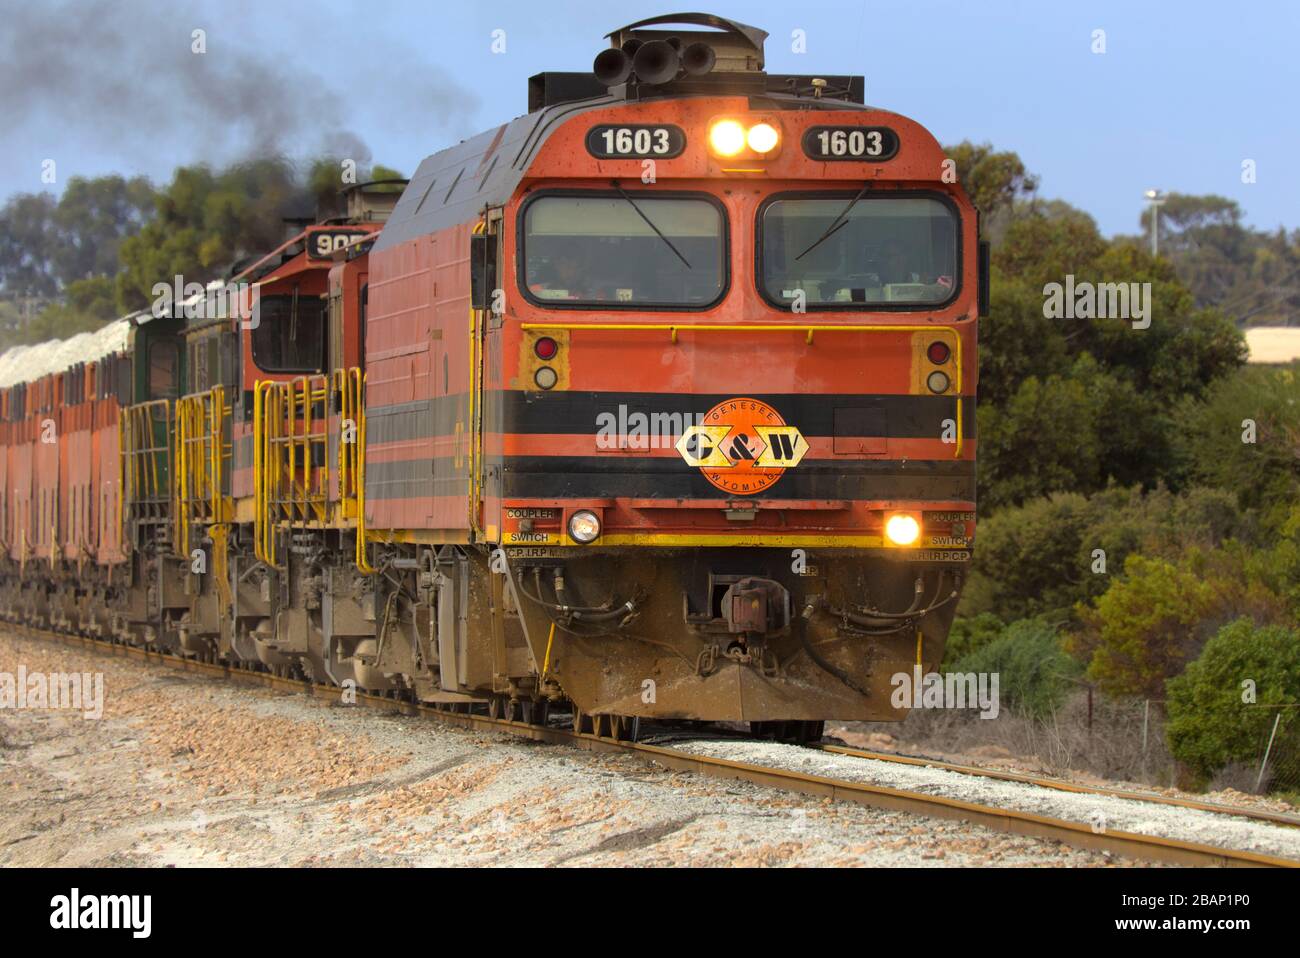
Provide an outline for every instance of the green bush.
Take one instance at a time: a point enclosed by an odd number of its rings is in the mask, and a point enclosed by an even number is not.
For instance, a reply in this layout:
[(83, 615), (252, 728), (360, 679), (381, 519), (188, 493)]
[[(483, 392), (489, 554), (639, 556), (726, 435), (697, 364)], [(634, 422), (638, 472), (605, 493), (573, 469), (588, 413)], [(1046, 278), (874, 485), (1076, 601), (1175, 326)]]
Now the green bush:
[(1293, 505), (1288, 516), (1282, 523), (1277, 536), (1270, 548), (1249, 553), (1244, 556), (1245, 573), (1248, 580), (1258, 582), (1288, 603), (1291, 621), (1300, 621), (1300, 505)]
[[(1249, 521), (1239, 513), (1233, 494), (1221, 490), (1194, 489), (1178, 497), (1161, 488), (1144, 493), (1138, 488), (1111, 487), (1088, 497), (1073, 493), (1061, 493), (1002, 510), (979, 523), (972, 571), (960, 607), (960, 615), (970, 618), (989, 611), (1007, 621), (1042, 615), (1064, 622), (1074, 618), (1076, 603), (1094, 601), (1120, 576), (1127, 556), (1137, 553), (1176, 560), (1190, 547), (1219, 548), (1228, 538), (1253, 536)], [(1097, 549), (1105, 553), (1105, 573), (1095, 572)]]
[[(1232, 492), (1243, 508), (1261, 510), (1268, 528), (1275, 529), (1288, 519), (1293, 504), (1300, 498), (1300, 363), (1282, 368), (1248, 367), (1218, 382), (1211, 388), (1203, 404), (1188, 403), (1181, 418), (1186, 422), (1181, 435), (1186, 470), (1197, 482)], [(1254, 422), (1254, 443), (1243, 441), (1246, 419)]]
[(1068, 649), (1088, 664), (1088, 676), (1109, 694), (1161, 699), (1166, 680), (1180, 673), (1196, 654), (1203, 639), (1206, 620), (1220, 603), (1220, 592), (1187, 563), (1174, 564), (1163, 559), (1131, 555), (1124, 564), (1124, 577), (1116, 579), (1092, 607), (1079, 609), (1084, 628), (1069, 638)]
[(958, 617), (953, 620), (946, 642), (942, 669), (948, 670), (953, 663), (983, 647), (1000, 637), (1007, 625), (997, 616), (991, 613), (986, 612), (972, 617)]
[[(1277, 626), (1261, 628), (1242, 618), (1220, 629), (1182, 674), (1168, 681), (1166, 735), (1172, 754), (1204, 781), (1229, 762), (1258, 763), (1277, 712), (1273, 709), (1248, 707), (1243, 700), (1243, 682), (1253, 680), (1257, 704), (1279, 705), (1300, 703), (1300, 634), (1295, 629)], [(1283, 711), (1283, 722), (1295, 721), (1293, 708)]]
[(999, 701), (1014, 712), (1031, 717), (1044, 717), (1060, 706), (1073, 686), (1082, 669), (1063, 649), (1059, 635), (1053, 626), (1040, 620), (1023, 620), (1011, 624), (996, 638), (957, 661), (950, 672), (999, 673)]

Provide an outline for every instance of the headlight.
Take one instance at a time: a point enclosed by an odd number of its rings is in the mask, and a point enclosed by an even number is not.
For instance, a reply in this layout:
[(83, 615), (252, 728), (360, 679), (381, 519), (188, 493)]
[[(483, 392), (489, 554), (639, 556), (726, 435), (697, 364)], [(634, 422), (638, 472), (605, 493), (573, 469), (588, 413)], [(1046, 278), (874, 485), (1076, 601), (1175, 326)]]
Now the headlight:
[(927, 378), (927, 386), (934, 394), (941, 394), (948, 390), (950, 383), (949, 377), (943, 371), (933, 371)]
[(746, 130), (740, 123), (734, 120), (727, 119), (716, 122), (711, 128), (709, 134), (709, 140), (711, 149), (720, 156), (729, 157), (737, 155), (744, 149), (746, 142)]
[(600, 534), (600, 521), (594, 513), (585, 509), (572, 514), (568, 523), (569, 536), (576, 541), (585, 544), (594, 541)]
[(920, 526), (918, 522), (913, 516), (902, 514), (896, 514), (888, 518), (885, 527), (886, 536), (894, 545), (905, 546), (913, 544), (918, 538), (920, 534)]
[(760, 122), (749, 129), (747, 136), (747, 142), (750, 149), (757, 153), (765, 154), (773, 150), (779, 142), (779, 134), (776, 128), (768, 123)]
[(554, 387), (558, 381), (558, 375), (552, 367), (546, 366), (542, 366), (536, 372), (534, 378), (535, 384), (541, 389), (548, 390)]

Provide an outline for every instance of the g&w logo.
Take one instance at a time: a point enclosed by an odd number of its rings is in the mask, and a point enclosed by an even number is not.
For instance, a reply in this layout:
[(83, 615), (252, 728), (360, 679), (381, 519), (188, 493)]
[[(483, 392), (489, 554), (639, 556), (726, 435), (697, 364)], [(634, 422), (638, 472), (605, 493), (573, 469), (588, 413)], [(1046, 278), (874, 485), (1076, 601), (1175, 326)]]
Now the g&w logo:
[(787, 469), (798, 465), (810, 447), (796, 426), (787, 424), (775, 409), (763, 402), (747, 398), (737, 398), (720, 403), (703, 416), (701, 422), (687, 428), (675, 446), (688, 465), (699, 468), (709, 482), (725, 492), (744, 495), (753, 495), (771, 487)]

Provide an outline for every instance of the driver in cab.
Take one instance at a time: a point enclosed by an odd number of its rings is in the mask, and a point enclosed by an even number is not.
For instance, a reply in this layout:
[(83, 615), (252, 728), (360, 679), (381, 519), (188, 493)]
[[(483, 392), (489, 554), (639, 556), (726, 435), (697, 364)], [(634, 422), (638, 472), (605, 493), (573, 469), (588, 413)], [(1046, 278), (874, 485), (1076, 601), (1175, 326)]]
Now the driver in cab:
[(591, 281), (589, 259), (580, 249), (566, 246), (553, 253), (539, 269), (529, 284), (529, 289), (536, 298), (547, 300), (602, 300), (606, 298), (603, 292), (597, 289)]

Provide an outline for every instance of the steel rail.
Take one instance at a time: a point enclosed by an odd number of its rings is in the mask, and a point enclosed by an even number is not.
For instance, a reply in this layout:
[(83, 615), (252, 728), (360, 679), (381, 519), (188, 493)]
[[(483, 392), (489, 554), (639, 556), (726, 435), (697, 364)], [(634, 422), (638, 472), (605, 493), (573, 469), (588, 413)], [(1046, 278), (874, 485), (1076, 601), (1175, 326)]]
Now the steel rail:
[(1225, 804), (1104, 786), (1093, 786), (1061, 779), (976, 766), (965, 765), (916, 756), (908, 756), (824, 743), (814, 743), (809, 747), (830, 753), (859, 757), (864, 759), (932, 768), (980, 777), (1029, 784), (1057, 790), (1181, 807), (1245, 818), (1292, 827), (1300, 827), (1300, 816), (1260, 809), (1234, 807)]
[[(495, 731), (543, 742), (632, 755), (663, 767), (718, 779), (744, 781), (767, 787), (912, 814), (970, 822), (997, 831), (1062, 842), (1077, 847), (1163, 863), (1195, 866), (1300, 868), (1299, 860), (1145, 834), (1095, 828), (1088, 824), (945, 797), (710, 756), (692, 754), (657, 745), (623, 741), (565, 729), (537, 725), (357, 691), (356, 703), (377, 709), (433, 718), (442, 722), (482, 731)], [(56, 632), (16, 623), (2, 623), (20, 635), (76, 646), (101, 654), (130, 657), (175, 669), (337, 701), (342, 691), (337, 687), (209, 662), (90, 637)]]

